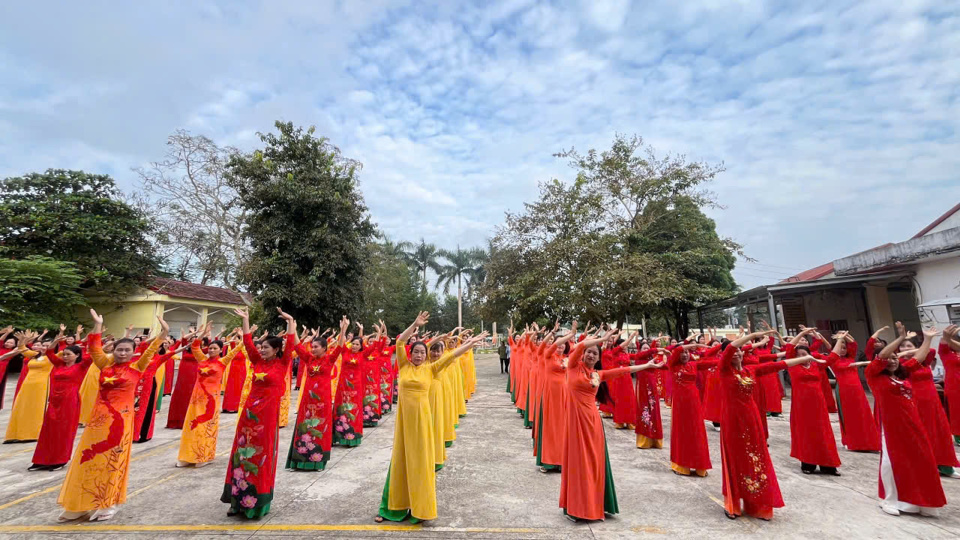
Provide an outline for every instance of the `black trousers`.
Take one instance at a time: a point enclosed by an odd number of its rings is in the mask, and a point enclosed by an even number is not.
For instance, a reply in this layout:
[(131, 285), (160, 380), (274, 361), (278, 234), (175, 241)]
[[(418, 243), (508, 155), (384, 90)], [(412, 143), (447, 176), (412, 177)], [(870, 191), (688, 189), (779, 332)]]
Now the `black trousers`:
[(508, 358), (501, 357), (500, 359), (500, 363), (501, 373), (509, 373), (509, 367), (510, 359)]

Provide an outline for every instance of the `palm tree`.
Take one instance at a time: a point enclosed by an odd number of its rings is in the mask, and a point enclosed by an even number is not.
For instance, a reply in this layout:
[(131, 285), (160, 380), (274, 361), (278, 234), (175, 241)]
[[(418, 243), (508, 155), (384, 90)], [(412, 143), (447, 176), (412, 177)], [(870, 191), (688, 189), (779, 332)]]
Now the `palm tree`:
[(461, 250), (458, 244), (456, 251), (440, 250), (439, 254), (449, 263), (442, 266), (437, 270), (438, 277), (437, 286), (443, 285), (445, 294), (449, 293), (451, 285), (456, 281), (457, 287), (458, 313), (458, 326), (462, 326), (462, 296), (464, 285), (468, 286), (475, 280), (479, 281), (479, 276), (482, 266), (478, 268), (478, 263), (483, 263), (480, 259), (482, 253), (486, 253), (481, 249)]
[(435, 245), (426, 243), (424, 238), (421, 238), (420, 244), (413, 244), (409, 242), (402, 242), (397, 245), (405, 249), (404, 259), (411, 268), (416, 270), (422, 277), (422, 284), (425, 290), (427, 285), (427, 270), (431, 269), (439, 273), (440, 267), (438, 260), (440, 253)]

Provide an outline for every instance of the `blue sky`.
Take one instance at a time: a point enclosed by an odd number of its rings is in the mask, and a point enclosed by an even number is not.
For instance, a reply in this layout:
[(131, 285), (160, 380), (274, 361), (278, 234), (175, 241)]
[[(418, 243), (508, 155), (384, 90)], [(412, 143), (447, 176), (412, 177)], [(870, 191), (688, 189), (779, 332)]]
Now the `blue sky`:
[(496, 2), (443, 2), (438, 6), (409, 2), (25, 2), (0, 5), (0, 177), (57, 167), (111, 173), (126, 190), (137, 185), (132, 168), (163, 157), (165, 138), (180, 127), (247, 150), (257, 144), (256, 131), (269, 131), (276, 118), (313, 126), (364, 165), (360, 183), (374, 220), (394, 239), (426, 238), (444, 247), (482, 244), (508, 212), (537, 196), (537, 181), (572, 178), (572, 170), (551, 154), (564, 148), (606, 148), (616, 132), (641, 135), (660, 152), (684, 153), (689, 159), (725, 163), (727, 169), (712, 186), (726, 209), (710, 211), (721, 234), (741, 242), (756, 263), (740, 263), (734, 274), (748, 288), (885, 242), (905, 240), (958, 201), (960, 173), (960, 4), (940, 1), (798, 2), (705, 1), (671, 2), (509, 0)]

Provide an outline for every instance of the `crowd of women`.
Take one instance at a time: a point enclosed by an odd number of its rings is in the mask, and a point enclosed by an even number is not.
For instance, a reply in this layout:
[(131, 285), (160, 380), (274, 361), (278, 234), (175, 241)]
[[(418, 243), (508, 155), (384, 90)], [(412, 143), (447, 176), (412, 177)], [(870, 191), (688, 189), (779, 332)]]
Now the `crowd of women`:
[[(678, 475), (704, 477), (712, 467), (705, 421), (719, 431), (724, 512), (731, 519), (746, 515), (769, 521), (774, 509), (785, 506), (768, 449), (767, 417), (782, 414), (783, 387), (778, 372), (786, 370), (791, 383), (790, 452), (804, 474), (840, 475), (841, 463), (829, 414), (838, 412), (842, 445), (852, 452), (879, 452), (879, 496), (881, 509), (888, 514), (913, 513), (932, 515), (946, 503), (940, 477), (960, 478), (954, 444), (960, 441), (960, 332), (955, 325), (944, 329), (937, 352), (930, 345), (939, 332), (933, 327), (918, 336), (897, 323), (894, 338), (888, 342), (880, 337), (889, 328), (882, 328), (865, 343), (865, 361), (857, 362), (857, 344), (846, 331), (827, 337), (809, 327), (786, 339), (767, 325), (759, 332), (742, 331), (731, 339), (717, 335), (715, 330), (691, 335), (681, 342), (667, 338), (637, 340), (636, 334), (621, 340), (619, 330), (588, 327), (578, 338), (576, 321), (567, 333), (558, 336), (559, 323), (552, 329), (529, 325), (520, 333), (510, 327), (511, 367), (506, 388), (532, 438), (533, 456), (542, 473), (561, 473), (560, 507), (570, 520), (600, 520), (619, 511), (601, 417), (611, 417), (615, 428), (635, 430), (637, 448), (647, 449), (663, 447), (660, 400), (671, 409), (670, 467)], [(938, 355), (945, 368), (946, 408), (942, 405), (931, 374)], [(861, 366), (875, 401), (872, 411), (858, 373)], [(835, 393), (827, 371), (834, 373)]]
[[(473, 348), (485, 335), (474, 337), (458, 328), (446, 334), (415, 337), (429, 315), (423, 314), (393, 345), (381, 320), (369, 336), (358, 323), (355, 336), (346, 317), (341, 320), (339, 332), (305, 329), (297, 336), (297, 322), (280, 310), (287, 329), (282, 335), (264, 334), (255, 339), (246, 310), (236, 310), (243, 324), (225, 337), (211, 335), (210, 323), (173, 340), (166, 322), (158, 317), (159, 333), (151, 337), (117, 337), (104, 335), (103, 318), (91, 309), (94, 329), (83, 338), (81, 326), (69, 337), (63, 325), (55, 338), (28, 330), (0, 329), (0, 381), (11, 359), (19, 356), (23, 362), (4, 443), (37, 441), (30, 471), (59, 469), (69, 464), (58, 500), (63, 509), (59, 520), (109, 520), (126, 500), (132, 443), (150, 440), (164, 395), (171, 395), (166, 428), (182, 431), (176, 467), (202, 467), (215, 460), (220, 412), (239, 413), (221, 500), (230, 505), (228, 514), (256, 518), (269, 513), (275, 485), (280, 429), (287, 425), (293, 390), (298, 390), (296, 415), (287, 452), (285, 468), (303, 471), (324, 470), (334, 446), (354, 447), (362, 443), (364, 428), (375, 428), (397, 403), (396, 442), (378, 519), (424, 520), (436, 518), (435, 474), (442, 466), (476, 384)], [(79, 425), (85, 427), (75, 448), (74, 443)], [(0, 383), (0, 408), (4, 385)]]

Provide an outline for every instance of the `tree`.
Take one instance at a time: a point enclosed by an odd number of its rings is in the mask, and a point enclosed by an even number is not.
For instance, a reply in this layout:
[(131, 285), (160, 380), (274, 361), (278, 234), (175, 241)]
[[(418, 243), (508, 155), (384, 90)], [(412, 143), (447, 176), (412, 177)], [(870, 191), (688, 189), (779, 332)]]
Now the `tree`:
[(481, 256), (477, 250), (461, 250), (458, 244), (456, 251), (440, 250), (439, 255), (447, 260), (447, 264), (442, 264), (438, 270), (437, 286), (442, 286), (445, 294), (449, 293), (450, 287), (454, 282), (457, 286), (458, 315), (457, 326), (462, 326), (463, 319), (462, 312), (463, 289), (476, 277), (478, 272), (477, 265)]
[(205, 136), (195, 136), (184, 130), (179, 130), (168, 138), (166, 155), (163, 160), (135, 170), (141, 179), (142, 193), (146, 194), (154, 216), (161, 222), (156, 237), (158, 245), (172, 265), (171, 271), (175, 278), (205, 284), (212, 282), (233, 288), (236, 282), (237, 265), (247, 258), (249, 250), (241, 234), (247, 211), (239, 199), (237, 192), (227, 181), (226, 168), (231, 157), (239, 152), (236, 148), (220, 147)]
[(279, 133), (258, 134), (265, 148), (250, 153), (233, 156), (228, 163), (226, 177), (229, 185), (236, 189), (244, 209), (248, 211), (245, 222), (245, 238), (250, 242), (251, 256), (239, 268), (237, 280), (255, 294), (269, 312), (279, 306), (305, 324), (331, 326), (345, 313), (359, 313), (363, 307), (364, 275), (369, 263), (368, 244), (375, 233), (357, 185), (358, 162), (347, 158), (325, 138), (314, 137), (314, 128), (304, 129), (279, 121), (275, 124)]
[(403, 253), (394, 242), (387, 239), (381, 242), (370, 242), (367, 246), (369, 253), (369, 263), (363, 278), (363, 308), (354, 317), (368, 325), (381, 319), (387, 324), (391, 334), (397, 334), (407, 327), (422, 309), (428, 309), (426, 294), (419, 281), (420, 276), (406, 264)]
[(0, 255), (19, 259), (34, 255), (54, 257), (59, 260), (75, 262), (81, 277), (80, 287), (99, 296), (120, 297), (147, 283), (149, 275), (157, 271), (159, 263), (148, 240), (151, 226), (143, 212), (124, 202), (113, 180), (107, 175), (88, 174), (81, 171), (50, 169), (45, 172), (4, 179), (0, 187)]
[[(642, 146), (642, 138), (617, 135), (610, 150), (581, 154), (571, 148), (555, 156), (568, 158), (577, 178), (567, 184), (557, 179), (540, 184), (540, 198), (516, 214), (509, 214), (494, 239), (485, 282), (481, 289), (486, 315), (501, 319), (504, 310), (523, 321), (577, 318), (622, 323), (628, 318), (636, 320), (669, 306), (676, 325), (686, 328), (687, 314), (695, 298), (710, 297), (733, 284), (729, 262), (739, 245), (717, 236), (712, 221), (703, 222), (702, 207), (717, 206), (713, 195), (704, 188), (724, 167), (688, 161), (682, 156), (658, 157), (652, 148)], [(694, 227), (700, 233), (688, 239), (675, 228)], [(665, 235), (672, 230), (676, 236), (671, 243)]]
[(18, 328), (47, 329), (54, 330), (60, 323), (71, 324), (76, 321), (77, 307), (85, 305), (85, 299), (78, 291), (82, 277), (75, 264), (41, 256), (29, 256), (21, 260), (15, 259), (0, 259), (0, 326), (11, 325)]
[(440, 268), (439, 261), (440, 253), (435, 245), (426, 243), (424, 238), (421, 238), (420, 244), (413, 244), (409, 242), (403, 242), (399, 245), (405, 250), (405, 259), (409, 265), (419, 273), (422, 277), (422, 285), (425, 290), (427, 287), (427, 273), (428, 269), (438, 273)]

